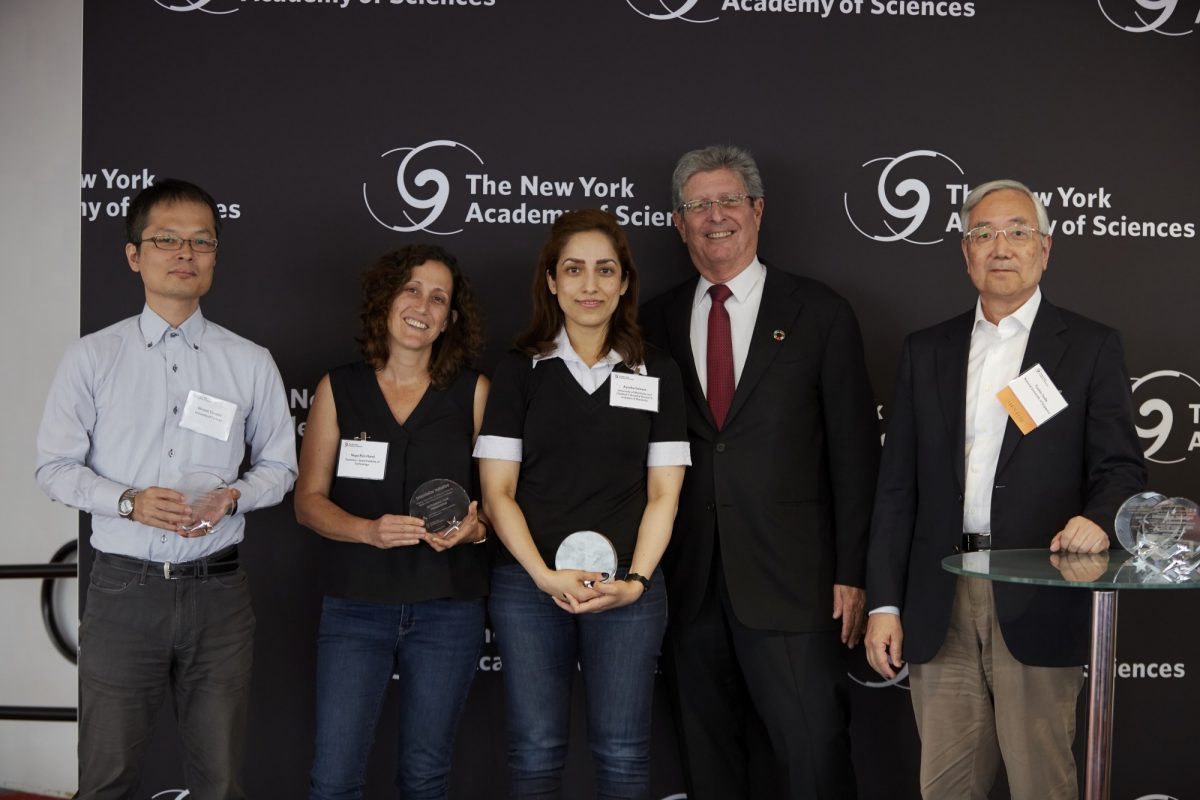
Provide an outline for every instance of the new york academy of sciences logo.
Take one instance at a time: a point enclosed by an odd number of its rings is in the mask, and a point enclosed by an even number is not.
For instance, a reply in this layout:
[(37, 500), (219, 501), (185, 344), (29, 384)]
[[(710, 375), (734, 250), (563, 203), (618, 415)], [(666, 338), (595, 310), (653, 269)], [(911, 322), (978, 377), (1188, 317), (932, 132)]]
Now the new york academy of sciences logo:
[(944, 224), (932, 224), (922, 230), (930, 211), (932, 191), (946, 186), (955, 187), (965, 172), (951, 157), (936, 151), (921, 149), (907, 152), (898, 156), (873, 158), (863, 163), (861, 176), (864, 183), (877, 173), (873, 198), (866, 187), (843, 193), (844, 210), (852, 226), (865, 237), (880, 242), (904, 241), (911, 244), (930, 245), (943, 241)]
[(394, 231), (406, 233), (419, 231), (436, 235), (451, 235), (463, 231), (462, 227), (451, 229), (437, 224), (451, 199), (451, 179), (440, 166), (451, 161), (462, 162), (468, 170), (484, 164), (483, 159), (466, 144), (438, 138), (413, 147), (401, 147), (390, 149), (378, 157), (390, 166), (394, 164), (393, 191), (369, 189), (368, 180), (362, 183), (362, 196), (368, 212), (379, 224)]
[(1131, 388), (1135, 410), (1138, 416), (1136, 430), (1139, 437), (1143, 440), (1144, 456), (1147, 460), (1159, 464), (1175, 464), (1183, 462), (1192, 451), (1200, 448), (1200, 381), (1185, 373), (1175, 370), (1158, 370), (1133, 379)]
[(1189, 19), (1190, 12), (1179, 13), (1179, 0), (1097, 0), (1099, 8), (1106, 20), (1119, 29), (1131, 33), (1152, 33), (1176, 37), (1191, 34), (1200, 22), (1200, 9), (1194, 19)]
[(198, 11), (203, 13), (220, 15), (233, 13), (239, 10), (236, 6), (222, 9), (221, 7), (230, 5), (230, 0), (205, 0), (153, 0), (157, 5), (169, 11), (178, 12), (191, 12)]
[(693, 23), (709, 23), (718, 20), (717, 16), (707, 17), (695, 9), (700, 0), (626, 0), (629, 7), (642, 16), (655, 21), (666, 21), (675, 20)]

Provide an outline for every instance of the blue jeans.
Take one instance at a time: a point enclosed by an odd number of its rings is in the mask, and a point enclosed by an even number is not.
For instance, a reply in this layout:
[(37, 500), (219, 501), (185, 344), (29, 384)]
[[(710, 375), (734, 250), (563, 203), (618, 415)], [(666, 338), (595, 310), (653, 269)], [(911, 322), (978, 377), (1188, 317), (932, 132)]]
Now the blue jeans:
[(578, 667), (583, 676), (587, 709), (589, 742), (594, 761), (598, 798), (649, 798), (651, 707), (657, 659), (667, 620), (666, 594), (660, 572), (655, 574), (650, 591), (631, 605), (596, 614), (573, 615), (559, 609), (518, 564), (494, 569), (489, 607), (501, 658), (507, 700), (510, 772), (513, 798), (559, 798), (562, 772), (568, 745), (572, 679)]
[(485, 600), (433, 600), (401, 605), (371, 604), (325, 596), (318, 639), (315, 758), (311, 773), (310, 800), (346, 800), (361, 798), (365, 771), (385, 693), (394, 671), (399, 677), (400, 704), (398, 773), (396, 780), (402, 799), (441, 799), (447, 796), (448, 777), (455, 734), (483, 644)]

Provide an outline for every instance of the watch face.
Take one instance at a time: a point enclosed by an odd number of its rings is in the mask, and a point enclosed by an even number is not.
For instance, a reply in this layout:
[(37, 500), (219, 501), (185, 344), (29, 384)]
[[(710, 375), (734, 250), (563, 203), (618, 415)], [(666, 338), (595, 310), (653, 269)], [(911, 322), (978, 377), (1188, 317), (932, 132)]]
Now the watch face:
[(120, 516), (130, 516), (132, 513), (134, 504), (132, 498), (124, 497), (120, 499), (118, 508)]

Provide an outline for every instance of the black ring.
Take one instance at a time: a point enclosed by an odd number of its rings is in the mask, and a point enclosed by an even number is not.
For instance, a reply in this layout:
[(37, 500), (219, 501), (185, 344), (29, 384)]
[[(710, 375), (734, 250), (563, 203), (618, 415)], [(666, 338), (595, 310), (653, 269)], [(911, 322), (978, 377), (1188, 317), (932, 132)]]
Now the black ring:
[[(55, 647), (61, 655), (73, 664), (78, 664), (78, 651), (69, 646), (59, 626), (53, 610), (53, 590), (56, 578), (46, 578), (42, 580), (41, 595), (41, 610), (44, 625), (51, 640)], [(78, 550), (78, 539), (72, 539), (57, 550), (50, 560), (51, 564), (64, 563), (67, 557)]]

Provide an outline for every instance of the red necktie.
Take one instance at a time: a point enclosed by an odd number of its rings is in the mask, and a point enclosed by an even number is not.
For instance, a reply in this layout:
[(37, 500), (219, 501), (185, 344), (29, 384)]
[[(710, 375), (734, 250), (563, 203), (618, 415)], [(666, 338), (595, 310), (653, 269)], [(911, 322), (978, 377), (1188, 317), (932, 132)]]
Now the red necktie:
[(730, 317), (723, 303), (732, 296), (731, 290), (724, 284), (714, 284), (708, 290), (711, 300), (708, 322), (707, 360), (707, 400), (718, 430), (722, 429), (734, 392), (734, 371)]

